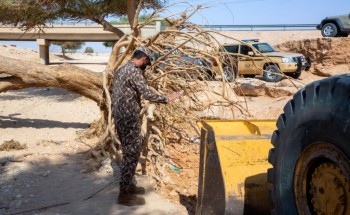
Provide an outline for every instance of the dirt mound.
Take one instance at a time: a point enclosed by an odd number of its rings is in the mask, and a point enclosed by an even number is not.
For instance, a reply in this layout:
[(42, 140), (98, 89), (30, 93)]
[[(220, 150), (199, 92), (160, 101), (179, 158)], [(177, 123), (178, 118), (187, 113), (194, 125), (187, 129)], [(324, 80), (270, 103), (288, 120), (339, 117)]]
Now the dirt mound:
[(274, 98), (276, 98), (293, 95), (295, 92), (304, 86), (290, 79), (281, 80), (283, 81), (276, 83), (270, 83), (257, 79), (246, 79), (242, 78), (244, 79), (237, 79), (237, 85), (233, 88), (235, 92), (238, 96), (249, 96), (253, 97), (262, 96), (266, 96)]
[(326, 77), (334, 75), (348, 73), (350, 70), (350, 38), (318, 38), (316, 39), (308, 39), (297, 41), (291, 41), (277, 45), (276, 47), (280, 50), (287, 51), (302, 53), (303, 55), (308, 56), (312, 59), (313, 65), (311, 71), (312, 72), (317, 75)]

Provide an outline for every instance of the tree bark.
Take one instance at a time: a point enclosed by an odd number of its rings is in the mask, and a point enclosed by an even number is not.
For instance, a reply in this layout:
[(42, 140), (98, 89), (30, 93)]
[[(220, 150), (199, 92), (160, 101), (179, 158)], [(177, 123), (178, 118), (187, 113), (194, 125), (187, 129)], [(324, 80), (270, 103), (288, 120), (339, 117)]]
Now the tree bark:
[(136, 0), (129, 0), (127, 3), (127, 15), (129, 23), (131, 27), (131, 28), (135, 27), (134, 19), (135, 19), (136, 12), (137, 8), (137, 4)]
[[(122, 47), (126, 47), (128, 51), (127, 47), (131, 48), (134, 44), (134, 39), (129, 40), (131, 39), (126, 36), (128, 35), (124, 35), (124, 36), (118, 39), (120, 40), (116, 43), (114, 45), (106, 68), (109, 73), (112, 73), (124, 59), (118, 59), (119, 53), (120, 55), (120, 50)], [(131, 32), (132, 37), (138, 37), (140, 33), (140, 31), (137, 27), (138, 21), (138, 17), (143, 4), (143, 1), (139, 2), (139, 6), (136, 0), (129, 0), (127, 3), (127, 16), (130, 26), (132, 33)]]
[(97, 23), (103, 26), (103, 29), (106, 31), (112, 32), (112, 33), (116, 34), (116, 39), (119, 39), (125, 35), (123, 31), (116, 27), (115, 27), (107, 21), (102, 17), (95, 17), (91, 18), (92, 21)]
[(82, 68), (67, 64), (63, 64), (58, 66), (45, 66), (38, 63), (13, 59), (4, 57), (0, 57), (0, 93), (10, 90), (16, 90), (33, 87), (53, 87), (62, 88), (79, 94), (95, 101), (102, 110), (105, 109), (105, 103), (103, 97), (103, 77), (101, 73), (95, 73)]

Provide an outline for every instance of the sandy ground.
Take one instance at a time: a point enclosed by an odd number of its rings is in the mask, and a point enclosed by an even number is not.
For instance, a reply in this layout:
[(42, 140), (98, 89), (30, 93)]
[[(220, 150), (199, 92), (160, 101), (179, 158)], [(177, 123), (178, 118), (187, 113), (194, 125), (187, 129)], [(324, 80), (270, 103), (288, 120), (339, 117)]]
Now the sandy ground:
[[(65, 90), (53, 88), (45, 88), (43, 89), (28, 89), (0, 94), (0, 144), (6, 141), (14, 140), (26, 145), (27, 149), (16, 151), (0, 151), (0, 214), (121, 214), (185, 214), (192, 213), (181, 200), (190, 201), (196, 191), (198, 172), (198, 154), (187, 155), (175, 146), (173, 151), (182, 157), (190, 156), (183, 162), (193, 166), (185, 171), (188, 176), (182, 183), (188, 184), (185, 197), (165, 189), (155, 192), (155, 182), (148, 177), (137, 175), (136, 180), (147, 189), (145, 196), (147, 205), (139, 207), (125, 207), (114, 203), (118, 194), (118, 183), (116, 183), (119, 168), (109, 169), (101, 169), (96, 172), (91, 172), (86, 168), (84, 152), (90, 149), (89, 145), (77, 139), (77, 134), (87, 128), (91, 122), (99, 117), (99, 111), (97, 105), (90, 100)], [(285, 96), (274, 98), (264, 96), (260, 97), (247, 97), (248, 107), (255, 119), (276, 119), (282, 111), (284, 105), (292, 96)], [(109, 58), (109, 54), (72, 54), (66, 59), (52, 55), (50, 60), (53, 66), (63, 62), (67, 62), (98, 72), (102, 72)], [(273, 32), (251, 33), (244, 35), (240, 32), (241, 37), (262, 37), (276, 44), (293, 39), (303, 39), (313, 37), (320, 37), (319, 32), (279, 33)], [(38, 55), (35, 51), (13, 47), (0, 46), (0, 55), (18, 59), (25, 59), (39, 62)], [(309, 73), (303, 73), (299, 80), (305, 84), (321, 78)], [(181, 175), (174, 174), (180, 184)], [(198, 151), (198, 144), (194, 146), (194, 151)], [(97, 193), (101, 188), (106, 188)], [(172, 186), (176, 187), (176, 183)]]
[[(117, 181), (118, 168), (90, 172), (85, 162), (86, 158), (84, 153), (91, 147), (77, 139), (77, 133), (89, 127), (90, 123), (99, 117), (99, 110), (96, 103), (77, 94), (59, 88), (47, 88), (39, 89), (32, 88), (23, 90), (6, 92), (0, 95), (0, 143), (13, 140), (26, 145), (28, 149), (17, 151), (0, 151), (0, 214), (122, 214), (180, 214), (187, 211), (183, 206), (176, 205), (155, 192), (155, 183), (150, 179), (141, 175), (137, 175), (138, 184), (146, 188), (145, 197), (147, 204), (141, 207), (127, 207), (115, 204), (119, 190)], [(67, 59), (51, 55), (51, 66), (66, 62), (97, 72), (103, 72), (110, 54), (71, 54)], [(22, 49), (14, 47), (6, 47), (0, 46), (0, 54), (8, 57), (38, 61), (36, 51)], [(106, 188), (89, 199), (85, 199), (102, 188)]]

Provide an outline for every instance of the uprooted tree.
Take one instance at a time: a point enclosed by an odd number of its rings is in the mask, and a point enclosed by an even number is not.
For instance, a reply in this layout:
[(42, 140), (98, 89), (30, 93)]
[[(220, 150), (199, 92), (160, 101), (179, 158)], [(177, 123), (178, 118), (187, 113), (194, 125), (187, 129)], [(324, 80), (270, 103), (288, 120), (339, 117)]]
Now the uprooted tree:
[[(191, 123), (203, 116), (203, 111), (210, 113), (219, 112), (224, 109), (231, 110), (232, 115), (237, 111), (247, 114), (246, 108), (239, 105), (232, 90), (234, 83), (229, 83), (225, 80), (226, 75), (222, 68), (222, 62), (227, 61), (227, 55), (217, 51), (220, 45), (214, 34), (225, 37), (217, 32), (205, 30), (186, 21), (201, 7), (191, 7), (183, 13), (170, 15), (164, 19), (169, 23), (169, 27), (150, 38), (142, 40), (140, 34), (142, 27), (152, 22), (159, 12), (166, 11), (164, 0), (114, 0), (104, 1), (78, 0), (74, 1), (60, 0), (39, 0), (25, 1), (7, 0), (0, 3), (0, 23), (8, 25), (14, 25), (27, 30), (34, 28), (41, 28), (54, 20), (61, 19), (76, 21), (90, 20), (103, 26), (104, 30), (114, 33), (117, 41), (113, 48), (106, 68), (103, 73), (96, 73), (67, 64), (50, 67), (31, 62), (24, 62), (3, 57), (0, 57), (0, 93), (10, 90), (16, 90), (33, 87), (56, 87), (63, 88), (89, 98), (97, 103), (101, 111), (101, 118), (92, 123), (92, 129), (87, 132), (88, 136), (97, 136), (98, 140), (91, 150), (92, 155), (100, 161), (107, 156), (117, 158), (119, 143), (113, 128), (110, 97), (113, 73), (118, 68), (128, 59), (136, 46), (145, 45), (155, 52), (157, 57), (152, 67), (147, 73), (147, 79), (152, 88), (162, 94), (166, 94), (176, 91), (183, 90), (185, 96), (178, 102), (174, 102), (167, 106), (150, 104), (145, 102), (141, 114), (143, 118), (142, 131), (144, 138), (144, 144), (150, 148), (144, 151), (144, 157), (151, 161), (151, 172), (160, 183), (163, 179), (164, 157), (164, 146), (166, 139), (171, 136), (179, 139), (188, 138), (186, 129), (195, 127)], [(131, 33), (125, 34), (106, 20), (107, 16), (120, 16), (126, 15), (130, 25)], [(217, 62), (219, 71), (216, 77), (212, 74), (208, 74), (205, 65), (209, 61)], [(153, 8), (155, 12), (143, 22), (138, 22), (140, 11), (144, 8)], [(208, 81), (214, 78), (222, 80), (222, 85), (218, 87), (212, 87), (212, 82)], [(146, 162), (142, 162), (144, 171)], [(231, 63), (234, 68), (234, 62)]]

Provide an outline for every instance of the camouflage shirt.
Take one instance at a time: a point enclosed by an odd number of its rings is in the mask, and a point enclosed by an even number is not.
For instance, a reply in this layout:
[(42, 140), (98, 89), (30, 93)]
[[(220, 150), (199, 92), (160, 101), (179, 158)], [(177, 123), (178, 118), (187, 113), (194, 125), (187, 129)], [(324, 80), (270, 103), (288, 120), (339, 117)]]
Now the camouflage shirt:
[(143, 75), (141, 70), (135, 66), (133, 62), (129, 61), (128, 63), (116, 71), (114, 75), (112, 95), (112, 103), (113, 115), (118, 118), (139, 118), (141, 107), (141, 95), (145, 99), (155, 102), (162, 103), (168, 103), (168, 98), (164, 96), (158, 95), (151, 91)]

